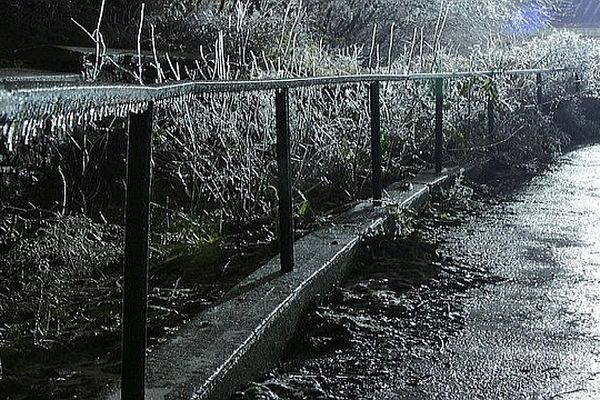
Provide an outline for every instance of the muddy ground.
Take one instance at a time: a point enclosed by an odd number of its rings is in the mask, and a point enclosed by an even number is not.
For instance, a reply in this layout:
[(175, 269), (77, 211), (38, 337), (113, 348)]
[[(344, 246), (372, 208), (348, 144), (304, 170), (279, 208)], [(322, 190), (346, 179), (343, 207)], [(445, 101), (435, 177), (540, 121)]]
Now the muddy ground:
[(412, 227), (396, 237), (380, 238), (371, 244), (371, 250), (361, 273), (323, 299), (308, 313), (304, 327), (287, 360), (266, 376), (237, 393), (232, 399), (407, 399), (541, 399), (597, 399), (600, 395), (600, 353), (598, 344), (600, 328), (600, 246), (597, 228), (600, 217), (600, 146), (589, 146), (569, 153), (548, 171), (534, 178), (527, 172), (502, 178), (500, 174), (486, 180), (502, 184), (461, 186), (443, 194), (417, 218), (412, 220)]

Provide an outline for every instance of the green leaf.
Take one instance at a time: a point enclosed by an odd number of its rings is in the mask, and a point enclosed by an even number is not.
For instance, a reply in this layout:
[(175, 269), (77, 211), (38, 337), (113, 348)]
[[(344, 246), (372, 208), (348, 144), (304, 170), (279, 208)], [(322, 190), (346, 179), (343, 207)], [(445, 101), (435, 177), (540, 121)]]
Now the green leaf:
[(302, 202), (298, 209), (298, 215), (302, 217), (305, 217), (311, 213), (312, 213), (312, 208), (309, 201), (307, 200), (306, 200)]

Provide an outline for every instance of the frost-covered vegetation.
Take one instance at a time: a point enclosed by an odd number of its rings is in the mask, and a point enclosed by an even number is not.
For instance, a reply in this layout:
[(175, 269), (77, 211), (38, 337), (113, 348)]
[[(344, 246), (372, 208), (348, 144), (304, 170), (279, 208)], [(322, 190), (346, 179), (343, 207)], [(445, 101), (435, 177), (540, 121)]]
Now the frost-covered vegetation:
[[(224, 13), (217, 9), (178, 2), (168, 13), (153, 16), (157, 46), (201, 55), (200, 61), (190, 74), (201, 79), (225, 79), (329, 75), (374, 72), (395, 73), (569, 67), (585, 64), (593, 68), (599, 53), (595, 42), (567, 33), (549, 33), (540, 39), (503, 34), (508, 21), (514, 24), (514, 1), (473, 1), (405, 2), (386, 0), (371, 2), (328, 2), (309, 0), (295, 1), (229, 2)], [(212, 96), (168, 111), (174, 124), (164, 124), (157, 145), (158, 153), (167, 155), (165, 163), (157, 156), (160, 173), (182, 194), (177, 197), (196, 213), (217, 207), (226, 218), (246, 220), (270, 215), (274, 209), (274, 137), (272, 93)], [(323, 195), (338, 193), (337, 202), (349, 202), (368, 194), (369, 164), (367, 89), (362, 85), (342, 85), (333, 87), (297, 90), (292, 92), (292, 111), (293, 153), (296, 157), (295, 186), (298, 204), (307, 202), (324, 208)], [(495, 138), (496, 143), (510, 137), (526, 142), (531, 137), (529, 128), (548, 124), (548, 118), (530, 107), (535, 101), (535, 76), (520, 78), (499, 76), (448, 82), (446, 132), (450, 158), (459, 161), (479, 154), (466, 149), (475, 148), (485, 152), (486, 141), (485, 104), (491, 96), (497, 105), (498, 120), (503, 121)], [(431, 160), (433, 102), (430, 82), (411, 82), (386, 85), (383, 90), (384, 136), (387, 179), (393, 179), (422, 168)], [(573, 74), (557, 74), (546, 79), (547, 99), (559, 99), (574, 92)], [(525, 147), (521, 141), (517, 148), (524, 153), (519, 163), (538, 151), (536, 142)]]
[[(99, 76), (97, 69), (114, 65), (103, 53), (103, 46), (140, 48), (161, 54), (185, 53), (198, 59), (192, 66), (158, 57), (153, 61), (160, 81), (188, 75), (197, 79), (229, 79), (329, 75), (376, 72), (399, 73), (585, 66), (583, 89), (593, 95), (598, 92), (592, 77), (599, 76), (600, 47), (596, 41), (564, 32), (545, 30), (542, 36), (525, 35), (532, 23), (541, 29), (555, 6), (552, 1), (533, 1), (540, 11), (534, 22), (518, 11), (523, 2), (508, 0), (376, 0), (272, 0), (215, 2), (198, 0), (149, 2), (142, 17), (138, 7), (128, 6), (124, 14), (117, 13), (123, 2), (107, 0), (101, 23), (97, 24), (100, 2), (60, 3), (30, 0), (41, 9), (70, 14), (91, 35), (85, 35), (75, 24), (63, 30), (63, 38), (78, 38), (99, 49), (100, 60), (86, 76)], [(54, 350), (84, 333), (69, 321), (92, 321), (103, 311), (102, 330), (115, 335), (118, 318), (119, 267), (124, 184), (125, 120), (108, 119), (74, 130), (67, 141), (46, 137), (9, 155), (11, 164), (21, 171), (19, 175), (2, 175), (0, 226), (0, 280), (10, 283), (0, 288), (0, 316), (12, 315), (15, 302), (25, 305), (7, 326), (0, 327), (0, 349), (31, 344)], [(227, 277), (232, 254), (251, 253), (257, 243), (270, 251), (275, 238), (276, 171), (273, 93), (207, 95), (200, 99), (176, 103), (159, 111), (154, 136), (153, 259), (157, 262), (179, 256), (184, 263), (203, 264), (193, 274), (208, 274), (213, 283)], [(535, 76), (513, 77), (499, 74), (446, 82), (445, 121), (446, 163), (461, 163), (491, 155), (508, 164), (544, 165), (573, 141), (588, 140), (599, 132), (574, 96), (577, 87), (572, 73), (558, 73), (544, 78), (546, 105), (535, 106)], [(298, 226), (302, 232), (359, 199), (369, 197), (370, 163), (368, 88), (362, 84), (291, 90), (291, 130), (293, 134), (294, 203)], [(410, 81), (382, 86), (384, 169), (386, 183), (405, 178), (431, 166), (434, 103), (430, 81)], [(181, 265), (170, 262), (153, 269), (157, 315), (182, 322), (187, 315), (175, 307), (189, 304), (188, 294), (198, 289), (197, 282)], [(106, 308), (84, 308), (72, 282), (80, 283), (97, 298), (109, 298)], [(490, 98), (495, 103), (497, 126), (492, 138), (487, 135), (486, 105)], [(135, 77), (139, 69), (127, 72)]]

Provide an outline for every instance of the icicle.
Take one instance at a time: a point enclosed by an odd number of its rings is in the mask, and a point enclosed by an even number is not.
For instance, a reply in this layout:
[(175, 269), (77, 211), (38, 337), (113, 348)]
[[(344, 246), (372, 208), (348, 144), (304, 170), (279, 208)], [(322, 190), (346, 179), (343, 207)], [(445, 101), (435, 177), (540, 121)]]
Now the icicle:
[(58, 117), (57, 126), (58, 132), (61, 133), (65, 131), (66, 131), (66, 121), (65, 123), (66, 118), (64, 114), (60, 114)]
[(9, 124), (8, 130), (7, 131), (8, 143), (9, 151), (11, 151), (11, 153), (14, 149), (14, 134), (15, 128), (14, 124)]

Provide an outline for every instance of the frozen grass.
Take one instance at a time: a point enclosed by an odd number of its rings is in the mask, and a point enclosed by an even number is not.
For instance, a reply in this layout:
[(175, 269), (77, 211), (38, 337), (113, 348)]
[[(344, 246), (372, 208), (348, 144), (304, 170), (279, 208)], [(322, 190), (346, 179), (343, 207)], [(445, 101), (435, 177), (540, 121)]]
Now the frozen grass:
[[(432, 8), (412, 26), (385, 26), (386, 22), (355, 35), (364, 39), (361, 45), (338, 47), (317, 38), (315, 10), (332, 8), (336, 3), (263, 1), (258, 12), (249, 1), (228, 2), (229, 11), (221, 13), (215, 8), (200, 9), (180, 1), (160, 18), (152, 15), (144, 26), (154, 26), (155, 37), (146, 32), (141, 43), (150, 49), (153, 44), (198, 55), (198, 63), (191, 68), (172, 62), (157, 67), (166, 73), (160, 77), (189, 75), (201, 79), (225, 79), (331, 75), (370, 72), (394, 73), (556, 67), (587, 65), (588, 92), (596, 95), (600, 51), (597, 42), (566, 33), (553, 33), (545, 37), (507, 42), (496, 35), (486, 35), (509, 2), (453, 3)], [(242, 242), (273, 243), (277, 198), (273, 93), (259, 93), (207, 95), (201, 99), (177, 103), (159, 112), (154, 139), (154, 230), (164, 233), (156, 243), (180, 253), (182, 245), (197, 249), (230, 233)], [(118, 259), (120, 231), (112, 225), (70, 218), (68, 214), (90, 214), (95, 221), (119, 223), (123, 190), (122, 176), (114, 173), (123, 167), (123, 121), (111, 120), (74, 133), (67, 143), (42, 143), (53, 150), (55, 164), (49, 163), (48, 169), (36, 172), (25, 186), (36, 187), (35, 181), (47, 181), (48, 176), (58, 176), (59, 195), (53, 208), (61, 218), (49, 221), (38, 237), (28, 237), (6, 250), (2, 262), (19, 289), (2, 295), (15, 297), (14, 305), (25, 297), (42, 300), (23, 311), (34, 325), (24, 337), (39, 345), (65, 331), (58, 321), (73, 318), (68, 312), (58, 318), (61, 302), (55, 299), (70, 282), (85, 280), (102, 272), (99, 266), (114, 265)], [(328, 215), (361, 198), (369, 197), (370, 161), (368, 89), (363, 83), (293, 90), (291, 94), (291, 121), (295, 211), (299, 221)], [(551, 100), (541, 113), (535, 104), (535, 77), (496, 76), (447, 81), (445, 111), (446, 162), (461, 163), (492, 153), (513, 164), (546, 160), (559, 152), (570, 139), (553, 125), (552, 113), (557, 103)], [(385, 181), (403, 179), (431, 165), (434, 104), (430, 82), (403, 82), (382, 87), (382, 110)], [(575, 88), (571, 74), (546, 77), (545, 94), (547, 99), (568, 98)], [(468, 49), (456, 31), (459, 11), (470, 15), (462, 22), (474, 30), (479, 45)], [(491, 97), (496, 105), (498, 129), (493, 138), (487, 137), (486, 104)], [(473, 7), (492, 7), (490, 19), (475, 22)], [(31, 189), (23, 189), (20, 204), (30, 202)], [(19, 238), (19, 228), (9, 225), (0, 228)], [(121, 147), (109, 136), (121, 134)], [(31, 274), (21, 285), (19, 274)], [(34, 251), (31, 246), (42, 246), (44, 251)], [(24, 157), (22, 161), (25, 167), (32, 157)], [(95, 240), (106, 233), (111, 239)], [(59, 285), (49, 288), (46, 279)], [(109, 251), (110, 261), (101, 257)]]
[[(510, 40), (488, 32), (500, 29), (501, 17), (510, 7), (511, 1), (456, 1), (421, 3), (411, 23), (392, 25), (394, 0), (378, 0), (380, 19), (375, 27), (355, 24), (353, 43), (336, 46), (336, 30), (347, 30), (352, 7), (367, 13), (374, 3), (309, 1), (269, 1), (256, 2), (228, 1), (225, 13), (205, 4), (175, 1), (166, 13), (150, 12), (140, 46), (197, 54), (196, 66), (183, 66), (172, 60), (159, 66), (159, 78), (192, 76), (198, 79), (252, 79), (378, 72), (397, 73), (586, 66), (587, 94), (598, 95), (600, 48), (597, 42), (566, 33), (549, 33), (546, 37)], [(3, 190), (0, 223), (0, 358), (14, 367), (22, 357), (15, 350), (47, 349), (51, 354), (76, 352), (89, 347), (90, 340), (103, 343), (100, 356), (115, 364), (119, 322), (122, 203), (124, 190), (125, 121), (110, 118), (73, 132), (67, 143), (48, 137), (12, 155), (10, 161), (19, 170), (29, 172), (3, 182)], [(153, 253), (155, 262), (172, 256), (180, 258), (153, 267), (150, 286), (150, 333), (153, 341), (161, 338), (218, 297), (274, 251), (277, 196), (273, 92), (217, 94), (190, 101), (176, 102), (158, 113), (154, 138)], [(554, 121), (557, 108), (567, 126), (598, 133), (596, 127), (588, 125), (576, 101), (568, 101), (575, 88), (572, 74), (545, 76), (544, 89), (547, 102), (540, 110), (535, 104), (535, 77), (479, 77), (446, 82), (445, 123), (446, 162), (458, 164), (492, 155), (507, 164), (545, 163), (567, 146), (580, 130), (559, 130)], [(367, 85), (354, 84), (291, 90), (291, 120), (295, 215), (301, 233), (352, 203), (370, 195), (370, 144)], [(432, 165), (434, 104), (431, 83), (414, 81), (383, 85), (381, 93), (385, 182), (402, 179)], [(486, 106), (489, 99), (495, 103), (497, 130), (491, 138), (487, 136)], [(35, 363), (17, 366), (25, 376), (38, 367)], [(476, 18), (479, 12), (489, 13), (490, 18)], [(99, 60), (98, 65), (111, 65), (110, 60)], [(108, 365), (112, 377), (119, 369)], [(46, 372), (38, 380), (47, 381)]]

